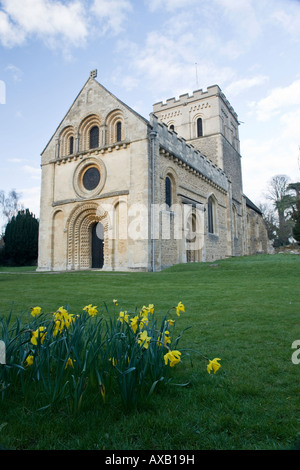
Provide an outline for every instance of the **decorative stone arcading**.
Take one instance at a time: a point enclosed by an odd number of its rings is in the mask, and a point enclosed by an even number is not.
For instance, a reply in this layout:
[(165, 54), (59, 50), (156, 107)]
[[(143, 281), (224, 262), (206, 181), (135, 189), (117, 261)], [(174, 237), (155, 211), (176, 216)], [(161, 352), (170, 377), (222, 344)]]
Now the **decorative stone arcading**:
[(68, 218), (66, 226), (68, 235), (67, 250), (68, 269), (87, 269), (91, 267), (91, 227), (96, 223), (101, 222), (104, 228), (104, 261), (106, 265), (110, 265), (110, 260), (111, 256), (108, 237), (109, 221), (107, 212), (103, 210), (102, 206), (95, 203), (90, 203), (77, 206)]

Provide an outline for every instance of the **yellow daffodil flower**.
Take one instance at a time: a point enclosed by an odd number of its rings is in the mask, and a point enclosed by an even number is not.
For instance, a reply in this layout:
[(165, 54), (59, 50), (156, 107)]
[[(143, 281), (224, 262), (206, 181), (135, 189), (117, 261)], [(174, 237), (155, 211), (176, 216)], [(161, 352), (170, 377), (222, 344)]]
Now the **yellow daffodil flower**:
[(55, 326), (53, 331), (53, 335), (55, 336), (63, 331), (64, 327), (68, 328), (74, 323), (75, 319), (74, 315), (67, 312), (67, 310), (62, 307), (60, 307), (53, 315), (54, 322)]
[(140, 314), (142, 318), (147, 318), (148, 316), (148, 312), (149, 314), (148, 308), (145, 306), (143, 306), (141, 312), (140, 310)]
[(138, 342), (140, 346), (142, 346), (146, 349), (148, 349), (150, 343), (151, 337), (150, 338), (147, 334), (147, 332), (146, 330), (141, 333), (140, 334)]
[(97, 312), (97, 307), (95, 306), (91, 306), (93, 307), (89, 308), (88, 313), (91, 317), (92, 315), (92, 317), (97, 315), (98, 311)]
[(37, 307), (32, 308), (31, 311), (31, 315), (34, 317), (39, 315), (41, 311), (41, 307), (35, 306)]
[(176, 364), (180, 362), (180, 360), (181, 352), (177, 350), (172, 350), (174, 351), (170, 351), (164, 355), (165, 366), (166, 364), (167, 366), (169, 362), (170, 367), (174, 367)]
[(145, 326), (147, 326), (149, 322), (148, 318), (147, 317), (143, 317), (140, 321), (139, 326), (140, 324), (140, 327), (141, 331), (144, 327)]
[(113, 357), (114, 358), (109, 358), (109, 362), (110, 360), (114, 368), (117, 364), (117, 360)]
[(218, 362), (218, 361), (222, 360), (219, 358), (215, 358), (212, 360), (210, 360), (208, 365), (207, 366), (207, 370), (209, 374), (213, 370), (215, 374), (217, 371), (221, 366)]
[(154, 305), (153, 304), (149, 304), (148, 307), (149, 313), (153, 314), (154, 312)]
[(47, 333), (46, 331), (46, 327), (40, 327), (32, 333), (31, 342), (33, 345), (37, 345), (38, 343), (38, 339), (40, 340), (41, 344), (42, 344), (44, 340)]
[(128, 316), (127, 311), (123, 312), (120, 312), (119, 319), (118, 319), (122, 324), (123, 322), (124, 320), (127, 324), (129, 321), (129, 314)]
[(65, 368), (66, 369), (68, 368), (66, 367), (70, 367), (74, 368), (73, 360), (69, 357), (66, 363)]
[[(171, 339), (169, 335), (170, 335), (169, 331), (165, 331), (164, 334), (164, 343), (165, 347), (166, 345), (171, 343)], [(160, 347), (162, 344), (162, 335), (160, 334), (158, 338), (158, 341), (157, 343)]]
[(98, 312), (96, 306), (92, 306), (92, 304), (90, 304), (86, 306), (82, 309), (88, 312), (87, 313), (91, 316), (96, 316)]
[(114, 299), (113, 301), (114, 305), (118, 306), (118, 300)]
[(175, 324), (175, 320), (169, 319), (168, 321), (167, 319), (167, 323), (170, 325), (168, 326), (173, 326)]
[(139, 318), (140, 317), (136, 316), (130, 319), (130, 326), (134, 333), (136, 333), (138, 326), (138, 322)]
[(34, 360), (34, 356), (32, 355), (28, 355), (30, 356), (27, 356), (25, 363), (26, 366), (30, 366), (32, 365)]
[(180, 301), (177, 306), (176, 308), (176, 312), (177, 316), (180, 316), (180, 312), (185, 312), (185, 308), (181, 301)]

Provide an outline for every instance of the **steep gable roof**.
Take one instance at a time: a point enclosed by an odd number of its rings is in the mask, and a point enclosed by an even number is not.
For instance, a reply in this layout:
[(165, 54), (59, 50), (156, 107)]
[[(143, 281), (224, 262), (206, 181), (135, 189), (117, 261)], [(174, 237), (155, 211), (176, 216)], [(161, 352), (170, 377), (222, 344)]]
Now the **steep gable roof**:
[(41, 154), (42, 156), (55, 135), (62, 124), (70, 112), (82, 93), (91, 81), (92, 80), (103, 90), (117, 101), (123, 106), (130, 112), (143, 121), (146, 125), (150, 126), (150, 121), (145, 118), (138, 113), (133, 109), (118, 98), (95, 79), (91, 74), (90, 76), (81, 89), (61, 121), (60, 122), (52, 136), (43, 150)]

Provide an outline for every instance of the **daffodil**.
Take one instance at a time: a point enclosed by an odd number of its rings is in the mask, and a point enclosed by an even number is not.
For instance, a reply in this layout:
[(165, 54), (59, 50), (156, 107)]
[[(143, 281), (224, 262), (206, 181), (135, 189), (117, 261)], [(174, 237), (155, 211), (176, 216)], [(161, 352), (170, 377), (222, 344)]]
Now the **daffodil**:
[(215, 358), (212, 360), (210, 360), (208, 365), (207, 366), (207, 370), (209, 374), (213, 370), (215, 374), (221, 366), (218, 362), (218, 361), (222, 360), (219, 358)]
[(141, 330), (146, 326), (148, 325), (149, 321), (147, 317), (143, 317), (140, 321), (139, 325)]
[(89, 308), (88, 313), (91, 317), (92, 315), (92, 317), (97, 315), (98, 311), (96, 306), (91, 306), (93, 307)]
[(149, 304), (148, 307), (149, 313), (153, 314), (154, 312), (154, 305), (153, 304)]
[[(169, 335), (170, 335), (169, 331), (165, 331), (163, 336), (164, 340), (164, 344), (166, 347), (166, 345), (171, 343), (171, 339)], [(160, 347), (162, 344), (162, 334), (160, 334), (158, 338), (158, 341), (157, 343)]]
[(177, 316), (180, 316), (180, 312), (185, 312), (185, 308), (181, 301), (180, 301), (177, 306), (176, 308), (176, 312)]
[(35, 306), (37, 307), (32, 308), (31, 311), (31, 315), (34, 317), (39, 315), (41, 311), (41, 307)]
[(29, 357), (28, 355), (25, 361), (25, 365), (27, 366), (31, 366), (32, 365), (34, 360), (34, 356), (33, 355), (29, 355)]
[(88, 312), (87, 313), (91, 316), (96, 316), (98, 312), (96, 306), (92, 306), (92, 304), (90, 304), (86, 306), (82, 309)]
[(166, 364), (167, 366), (169, 362), (170, 367), (175, 367), (173, 366), (180, 362), (180, 360), (181, 352), (177, 350), (172, 350), (174, 351), (170, 351), (164, 355), (165, 366)]
[(113, 301), (114, 305), (118, 306), (118, 300), (114, 299)]
[(150, 343), (151, 337), (150, 338), (147, 334), (147, 332), (146, 330), (141, 333), (140, 333), (138, 341), (139, 345), (145, 347), (143, 348), (148, 349)]
[(154, 312), (154, 306), (153, 304), (149, 304), (148, 307), (144, 306), (143, 306), (141, 311), (140, 313), (141, 317), (148, 317), (149, 312), (151, 314), (155, 313)]
[(114, 358), (109, 358), (109, 362), (110, 360), (114, 368), (117, 364), (117, 360), (113, 357)]
[(141, 317), (143, 318), (147, 318), (148, 316), (149, 311), (147, 307), (145, 306), (143, 306), (141, 311), (140, 312)]
[(167, 323), (170, 325), (168, 326), (173, 326), (175, 324), (175, 320), (169, 319), (168, 321), (167, 319)]
[(119, 320), (122, 324), (124, 320), (127, 324), (129, 321), (129, 314), (128, 316), (127, 311), (123, 312), (120, 312), (119, 319)]
[(47, 333), (46, 331), (46, 327), (40, 327), (32, 333), (31, 342), (33, 345), (37, 345), (38, 343), (38, 339), (39, 339), (41, 344), (42, 344), (44, 340)]
[(69, 357), (67, 360), (65, 367), (66, 370), (68, 368), (66, 367), (70, 367), (74, 368), (73, 360)]
[(53, 335), (56, 336), (57, 334), (62, 332), (64, 328), (68, 328), (74, 323), (75, 319), (74, 315), (73, 314), (69, 314), (67, 310), (62, 307), (60, 307), (53, 315), (54, 323), (55, 327), (54, 325)]
[(136, 316), (130, 319), (130, 326), (134, 333), (136, 333), (138, 326), (138, 322), (139, 318), (140, 317)]

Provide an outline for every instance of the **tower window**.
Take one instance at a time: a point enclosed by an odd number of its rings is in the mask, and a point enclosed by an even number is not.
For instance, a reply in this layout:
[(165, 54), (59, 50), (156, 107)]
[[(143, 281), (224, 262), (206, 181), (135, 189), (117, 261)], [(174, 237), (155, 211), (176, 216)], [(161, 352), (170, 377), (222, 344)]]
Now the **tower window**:
[(172, 125), (171, 124), (169, 128), (170, 130), (171, 131), (175, 131), (175, 128), (173, 124)]
[(99, 130), (98, 126), (93, 126), (90, 131), (90, 143), (89, 148), (91, 149), (99, 147)]
[(203, 127), (202, 118), (198, 118), (197, 121), (197, 137), (202, 137), (203, 135)]
[(166, 177), (165, 182), (165, 199), (166, 205), (170, 208), (172, 204), (172, 185), (171, 181), (169, 177)]
[(117, 142), (120, 142), (122, 139), (122, 125), (121, 121), (118, 121), (116, 124), (116, 132)]

